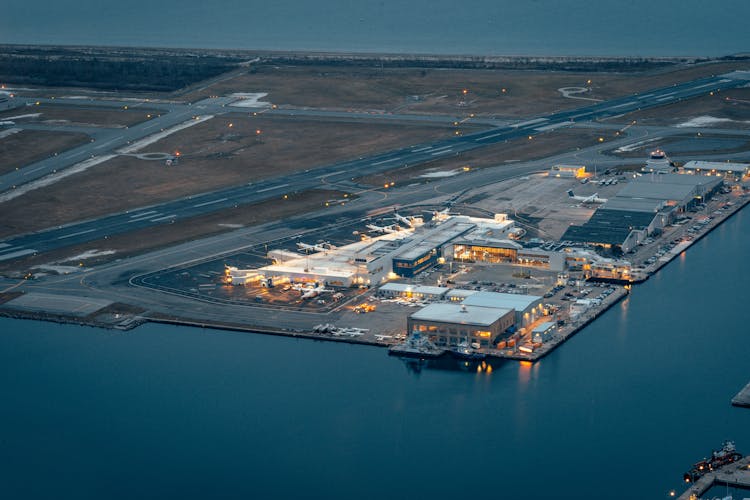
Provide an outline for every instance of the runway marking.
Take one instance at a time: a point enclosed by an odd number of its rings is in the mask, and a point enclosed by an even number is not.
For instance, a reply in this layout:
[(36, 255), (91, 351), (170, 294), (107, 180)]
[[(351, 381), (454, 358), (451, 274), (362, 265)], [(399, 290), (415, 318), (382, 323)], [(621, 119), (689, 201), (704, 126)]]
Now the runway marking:
[(150, 219), (151, 222), (158, 222), (172, 218), (174, 218), (178, 216), (176, 214), (172, 214), (170, 215), (161, 217), (153, 219)]
[(283, 184), (278, 186), (271, 187), (256, 191), (256, 193), (260, 193), (278, 189), (289, 186), (288, 182), (287, 184)]
[(156, 120), (155, 123), (149, 124), (151, 125), (145, 126), (144, 125), (143, 130), (146, 130), (157, 127), (158, 126), (162, 123), (161, 122), (160, 120)]
[(631, 101), (629, 102), (615, 106), (613, 106), (609, 108), (610, 110), (625, 107), (630, 105), (635, 104), (635, 101)]
[(424, 147), (417, 149), (411, 150), (412, 153), (416, 153), (432, 149), (432, 146), (426, 146), (428, 147)]
[(156, 210), (150, 210), (152, 211), (143, 212), (136, 214), (130, 216), (131, 219), (157, 213), (159, 212)]
[(540, 127), (533, 129), (539, 132), (550, 131), (564, 126), (571, 125), (571, 122), (561, 122), (559, 123), (554, 123)]
[[(5, 243), (0, 243), (0, 249), (9, 248), (7, 247), (12, 247), (12, 245)], [(1, 249), (0, 251), (2, 251)]]
[(97, 229), (91, 229), (87, 230), (81, 231), (74, 233), (73, 233), (56, 238), (59, 239), (57, 240), (64, 239), (80, 235), (92, 232), (93, 232)]
[(373, 163), (370, 165), (374, 166), (382, 164), (388, 163), (399, 160), (402, 157), (397, 157), (386, 160), (381, 161), (379, 162)]
[(432, 156), (444, 154), (452, 152), (452, 149), (447, 149), (449, 150), (440, 151), (431, 153)]
[(40, 166), (33, 169), (24, 169), (23, 174), (25, 176), (35, 172), (50, 167)]
[(710, 83), (695, 87), (692, 88), (694, 89), (698, 89), (711, 86), (714, 86), (718, 83), (716, 82), (712, 82)]
[(668, 100), (672, 100), (675, 98), (672, 96), (664, 96), (666, 97), (662, 97), (655, 100), (658, 102), (660, 102)]
[(116, 141), (117, 139), (115, 138), (100, 145), (95, 147), (94, 149), (101, 149)]
[(345, 172), (347, 171), (339, 171), (337, 172), (331, 173), (327, 173), (320, 175), (315, 178), (320, 179), (327, 177), (340, 174)]
[(506, 131), (501, 131), (503, 132), (499, 132), (492, 135), (482, 137), (475, 139), (475, 142), (477, 142), (489, 139), (502, 135), (506, 133)]
[(653, 96), (655, 94), (651, 93), (649, 94), (647, 94), (639, 96), (638, 99), (645, 99)]
[(7, 260), (22, 256), (31, 254), (36, 253), (36, 249), (23, 249), (25, 250), (20, 250), (12, 253), (0, 255), (0, 261), (5, 260)]
[(228, 198), (224, 197), (226, 198), (223, 198), (194, 205), (194, 208), (201, 207), (213, 204), (222, 202), (228, 200)]
[(522, 122), (512, 125), (512, 127), (517, 128), (519, 128), (534, 124), (540, 123), (545, 121), (549, 121), (549, 119), (547, 118), (540, 118), (536, 119), (530, 120), (523, 122)]

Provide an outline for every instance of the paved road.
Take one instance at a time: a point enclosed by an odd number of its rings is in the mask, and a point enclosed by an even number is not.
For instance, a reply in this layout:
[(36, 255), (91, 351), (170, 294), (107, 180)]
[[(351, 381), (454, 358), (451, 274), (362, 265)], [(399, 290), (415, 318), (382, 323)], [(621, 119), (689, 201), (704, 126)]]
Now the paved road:
[[(579, 122), (606, 118), (650, 107), (659, 106), (706, 94), (713, 91), (735, 87), (750, 83), (750, 72), (736, 72), (729, 74), (706, 78), (608, 101), (581, 108), (561, 112), (494, 129), (405, 148), (302, 172), (288, 176), (202, 194), (128, 212), (111, 215), (0, 241), (0, 261), (64, 247), (208, 213), (243, 204), (254, 203), (275, 198), (281, 199), (286, 193), (320, 187), (321, 183), (332, 185), (349, 182), (360, 175), (377, 173), (404, 166), (419, 164), (520, 137), (542, 133)], [(221, 98), (202, 101), (186, 109), (182, 108), (162, 116), (171, 117), (168, 123), (179, 123), (194, 114), (210, 114), (217, 109), (225, 109), (226, 100)], [(110, 150), (144, 135), (144, 126), (155, 126), (151, 121), (128, 129), (133, 135), (128, 134), (107, 145)], [(74, 154), (88, 154), (88, 148)]]

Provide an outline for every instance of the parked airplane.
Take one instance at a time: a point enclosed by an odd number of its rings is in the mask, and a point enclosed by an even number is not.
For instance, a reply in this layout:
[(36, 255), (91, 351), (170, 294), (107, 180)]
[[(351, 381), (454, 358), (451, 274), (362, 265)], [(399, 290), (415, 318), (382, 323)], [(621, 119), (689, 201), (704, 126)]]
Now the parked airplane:
[(411, 216), (407, 217), (402, 216), (395, 211), (393, 215), (397, 221), (401, 222), (411, 228), (416, 227), (414, 226), (423, 223), (423, 219)]
[(593, 195), (587, 196), (576, 196), (572, 190), (568, 190), (567, 193), (570, 198), (574, 199), (583, 203), (598, 203), (596, 204), (605, 203), (608, 201), (607, 199), (598, 197), (598, 193), (594, 193)]
[(392, 234), (401, 231), (401, 228), (396, 224), (388, 226), (379, 226), (372, 224), (367, 224), (366, 227), (372, 231), (380, 233), (387, 233)]
[(325, 292), (330, 292), (333, 290), (327, 289), (322, 285), (311, 288), (301, 289), (302, 294), (301, 299), (303, 300), (313, 298)]
[(298, 248), (307, 252), (325, 252), (337, 248), (329, 243), (316, 244), (312, 244), (312, 245), (300, 242), (297, 243)]

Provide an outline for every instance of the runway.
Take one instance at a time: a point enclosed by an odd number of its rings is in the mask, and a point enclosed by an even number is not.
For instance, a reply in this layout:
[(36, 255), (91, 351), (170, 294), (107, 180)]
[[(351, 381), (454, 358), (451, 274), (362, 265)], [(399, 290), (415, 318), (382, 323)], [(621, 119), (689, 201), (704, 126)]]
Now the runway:
[[(561, 127), (571, 126), (577, 123), (612, 117), (634, 111), (667, 104), (750, 83), (750, 71), (733, 73), (706, 78), (548, 115), (476, 133), (408, 147), (368, 157), (343, 162), (290, 175), (282, 178), (266, 180), (175, 200), (146, 208), (120, 213), (8, 239), (0, 242), (0, 261), (10, 260), (27, 255), (79, 244), (225, 209), (281, 197), (285, 194), (320, 187), (322, 182), (331, 185), (342, 183), (350, 185), (353, 179), (365, 174), (374, 174), (406, 166), (411, 166), (520, 137), (532, 136)], [(158, 118), (165, 120), (158, 125), (166, 127), (180, 123), (196, 114), (213, 114), (230, 111), (225, 98), (205, 99), (193, 105), (149, 103), (149, 107), (166, 106), (170, 111)], [(153, 133), (144, 129), (153, 126), (153, 120), (122, 130), (122, 137), (101, 139), (111, 141), (100, 152), (110, 151)], [(66, 160), (56, 156), (43, 168), (62, 168), (52, 160), (74, 163), (91, 155), (91, 148), (98, 146), (96, 142), (81, 146), (62, 155)], [(458, 180), (445, 180), (445, 185), (471, 183), (478, 185), (486, 174), (479, 171), (478, 175), (463, 176)], [(524, 167), (527, 172), (540, 167), (533, 162), (527, 162)], [(621, 142), (633, 142), (632, 137)], [(21, 174), (27, 169), (22, 169), (15, 174)], [(106, 102), (114, 106), (123, 104)]]

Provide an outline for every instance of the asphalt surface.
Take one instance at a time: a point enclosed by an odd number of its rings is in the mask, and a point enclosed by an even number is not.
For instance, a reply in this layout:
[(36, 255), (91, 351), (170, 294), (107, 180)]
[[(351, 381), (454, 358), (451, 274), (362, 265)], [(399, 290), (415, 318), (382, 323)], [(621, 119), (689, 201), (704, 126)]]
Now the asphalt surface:
[[(750, 84), (750, 72), (734, 72), (636, 94), (576, 109), (564, 111), (484, 131), (399, 149), (390, 152), (339, 163), (278, 178), (193, 196), (131, 211), (80, 222), (0, 241), (0, 261), (97, 240), (114, 235), (167, 223), (241, 205), (255, 203), (274, 198), (281, 199), (284, 194), (322, 186), (351, 185), (352, 179), (365, 174), (372, 174), (426, 162), (520, 137), (531, 136), (583, 122), (608, 118), (651, 107), (661, 106), (720, 90)], [(213, 98), (190, 105), (151, 102), (143, 103), (150, 108), (169, 111), (157, 118), (117, 132), (117, 138), (104, 139), (72, 149), (64, 154), (44, 161), (49, 163), (40, 168), (39, 162), (33, 166), (38, 169), (30, 175), (43, 176), (45, 171), (50, 172), (74, 164), (95, 154), (104, 154), (132, 142), (189, 119), (193, 116), (252, 109), (227, 107), (228, 98)], [(442, 184), (446, 190), (460, 188), (452, 185), (469, 181), (464, 190), (479, 182), (478, 176), (462, 176), (457, 180), (447, 180)], [(132, 102), (104, 101), (109, 106), (133, 106)], [(530, 162), (522, 169), (527, 172), (539, 167)], [(80, 100), (82, 105), (101, 102)], [(22, 175), (28, 168), (24, 168), (14, 174)]]

